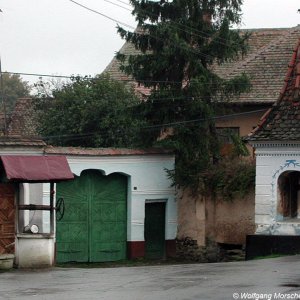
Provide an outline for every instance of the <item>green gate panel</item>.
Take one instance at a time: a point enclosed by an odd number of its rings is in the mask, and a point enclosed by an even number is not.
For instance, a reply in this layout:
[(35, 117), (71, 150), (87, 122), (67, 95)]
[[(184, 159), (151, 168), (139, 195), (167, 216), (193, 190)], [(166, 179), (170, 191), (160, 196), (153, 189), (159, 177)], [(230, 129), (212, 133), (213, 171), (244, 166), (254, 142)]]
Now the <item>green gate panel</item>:
[(94, 173), (93, 187), (91, 219), (91, 223), (90, 232), (91, 236), (90, 241), (90, 261), (95, 262), (114, 261), (124, 259), (126, 258), (127, 224), (127, 177), (117, 174), (112, 174), (106, 177), (99, 177), (99, 173)]
[(63, 219), (57, 222), (57, 262), (66, 262), (70, 261), (85, 262), (99, 262), (120, 260), (126, 258), (127, 222), (127, 178), (119, 174), (113, 174), (108, 176), (104, 176), (96, 170), (83, 171), (80, 177), (76, 177), (74, 181), (59, 183), (57, 185), (57, 198), (63, 197), (65, 204), (65, 213)]
[(145, 248), (146, 258), (153, 259), (161, 259), (165, 257), (165, 202), (156, 202), (152, 203), (146, 203), (145, 208), (145, 226), (144, 230), (145, 240)]
[(84, 262), (88, 261), (88, 238), (87, 234), (89, 225), (88, 218), (88, 199), (84, 193), (85, 192), (80, 192), (83, 185), (84, 187), (85, 178), (80, 178), (78, 177), (73, 181), (57, 183), (57, 199), (61, 197), (64, 199), (65, 205), (65, 213), (62, 220), (56, 223), (56, 247), (57, 251), (56, 255), (56, 259), (58, 263), (74, 261), (79, 262)]

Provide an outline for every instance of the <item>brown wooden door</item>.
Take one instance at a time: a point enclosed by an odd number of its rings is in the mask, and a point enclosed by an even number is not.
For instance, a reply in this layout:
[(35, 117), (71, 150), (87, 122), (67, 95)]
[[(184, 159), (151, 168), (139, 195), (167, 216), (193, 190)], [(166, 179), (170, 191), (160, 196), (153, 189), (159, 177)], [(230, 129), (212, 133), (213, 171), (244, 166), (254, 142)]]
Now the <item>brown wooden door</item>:
[(0, 254), (6, 254), (11, 253), (13, 254), (15, 250), (14, 244), (15, 240), (15, 217), (14, 194), (14, 188), (12, 184), (0, 184)]

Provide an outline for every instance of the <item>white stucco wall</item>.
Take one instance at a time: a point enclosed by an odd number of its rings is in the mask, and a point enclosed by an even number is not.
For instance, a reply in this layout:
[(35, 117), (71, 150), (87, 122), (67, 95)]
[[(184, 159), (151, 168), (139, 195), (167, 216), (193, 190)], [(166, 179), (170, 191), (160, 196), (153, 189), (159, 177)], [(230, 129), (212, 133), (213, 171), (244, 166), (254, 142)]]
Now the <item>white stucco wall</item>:
[[(127, 216), (127, 241), (144, 241), (144, 232), (145, 202), (151, 200), (166, 200), (166, 226), (165, 228), (167, 240), (175, 240), (177, 232), (177, 205), (175, 195), (175, 188), (171, 186), (172, 182), (167, 176), (166, 169), (173, 170), (175, 161), (173, 155), (159, 155), (104, 156), (86, 156), (74, 155), (66, 156), (72, 172), (79, 176), (82, 171), (88, 169), (96, 169), (101, 171), (106, 175), (116, 172), (128, 176), (128, 194), (127, 201), (128, 205)], [(20, 232), (16, 234), (16, 262), (19, 267), (32, 267), (51, 266), (54, 261), (55, 252), (54, 247), (54, 235), (32, 234)], [(43, 184), (43, 191), (42, 193), (30, 184), (25, 184), (25, 195), (24, 204), (33, 203), (29, 198), (34, 198), (37, 205), (37, 197), (41, 198), (41, 204), (49, 205), (49, 184)], [(43, 155), (43, 149), (31, 148), (9, 148), (0, 150), (0, 155)], [(48, 233), (50, 229), (50, 224), (49, 215), (43, 217), (43, 231)], [(29, 213), (27, 212), (26, 221), (30, 219)], [(52, 155), (63, 155), (57, 153)]]
[(177, 205), (175, 197), (175, 189), (171, 186), (172, 182), (167, 176), (166, 169), (170, 170), (174, 169), (174, 155), (131, 155), (129, 156), (67, 156), (71, 170), (75, 175), (79, 176), (83, 170), (90, 169), (96, 169), (101, 171), (106, 175), (117, 172), (128, 176), (127, 219), (127, 241), (144, 241), (145, 202), (148, 200), (166, 200), (166, 240), (175, 240), (177, 232)]
[(31, 235), (27, 234), (28, 235), (18, 235), (18, 243), (17, 248), (18, 250), (16, 256), (16, 262), (19, 268), (33, 268), (48, 267), (53, 265), (54, 261), (54, 245), (53, 238), (50, 237), (48, 238), (39, 234), (35, 235)]
[(256, 184), (255, 207), (255, 212), (256, 234), (283, 235), (300, 235), (300, 222), (296, 219), (291, 219), (283, 220), (277, 211), (277, 205), (279, 200), (278, 185), (278, 178), (283, 172), (290, 171), (300, 171), (300, 144), (296, 143), (272, 143), (260, 143), (254, 144), (256, 156)]

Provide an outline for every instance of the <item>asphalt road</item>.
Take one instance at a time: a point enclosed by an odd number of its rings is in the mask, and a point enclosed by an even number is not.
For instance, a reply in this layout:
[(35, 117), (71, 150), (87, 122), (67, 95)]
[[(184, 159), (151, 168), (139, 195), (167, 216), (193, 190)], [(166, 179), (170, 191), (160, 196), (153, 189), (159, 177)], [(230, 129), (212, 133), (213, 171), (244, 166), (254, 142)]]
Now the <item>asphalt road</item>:
[(165, 299), (180, 300), (201, 299), (205, 300), (232, 299), (300, 299), (300, 255), (279, 258), (242, 262), (206, 264), (193, 264), (133, 267), (103, 268), (56, 268), (44, 270), (14, 270), (0, 274), (0, 299), (53, 299), (58, 300), (71, 299), (142, 300)]

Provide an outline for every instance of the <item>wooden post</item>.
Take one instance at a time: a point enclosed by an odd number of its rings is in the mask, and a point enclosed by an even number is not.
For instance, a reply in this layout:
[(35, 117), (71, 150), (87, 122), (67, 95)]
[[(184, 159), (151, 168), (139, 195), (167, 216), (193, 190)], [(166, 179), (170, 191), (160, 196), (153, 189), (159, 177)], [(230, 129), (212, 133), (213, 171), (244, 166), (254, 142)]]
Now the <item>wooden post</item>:
[(54, 192), (55, 194), (54, 188), (54, 184), (52, 181), (50, 184), (50, 233), (53, 234), (54, 232)]

